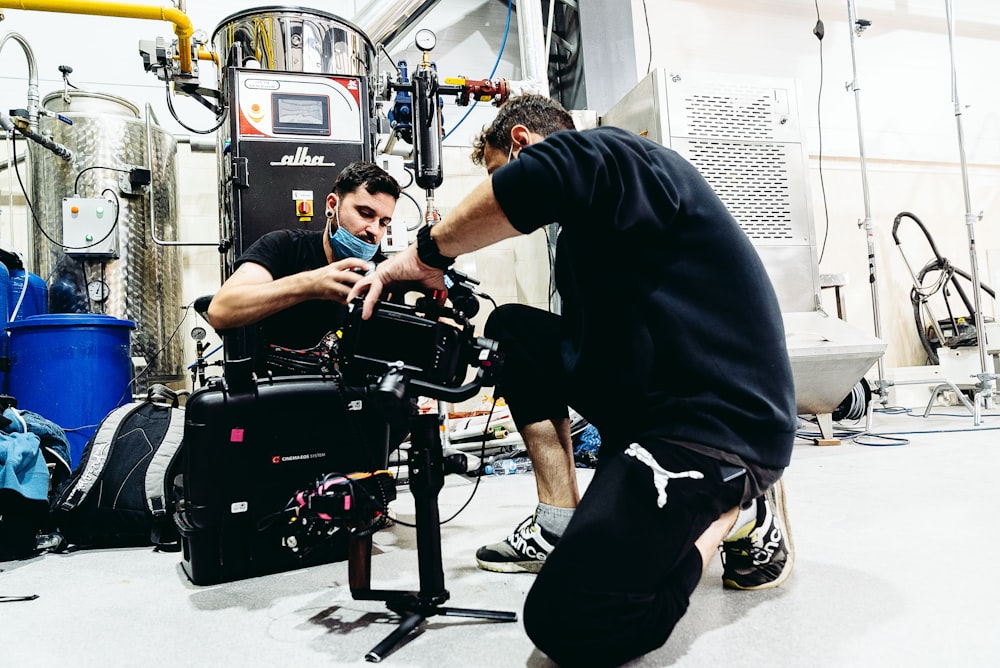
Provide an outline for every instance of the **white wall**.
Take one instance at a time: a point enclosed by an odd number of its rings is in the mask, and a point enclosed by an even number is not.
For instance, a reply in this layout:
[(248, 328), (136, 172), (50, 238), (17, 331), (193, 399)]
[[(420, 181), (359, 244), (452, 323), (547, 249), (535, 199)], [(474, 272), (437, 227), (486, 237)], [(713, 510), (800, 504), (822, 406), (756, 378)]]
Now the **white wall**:
[[(857, 223), (864, 218), (855, 99), (860, 99), (868, 171), (883, 337), (890, 343), (885, 362), (889, 367), (923, 363), (909, 305), (910, 278), (890, 234), (893, 219), (900, 211), (912, 211), (928, 225), (942, 254), (959, 267), (970, 268), (969, 249), (954, 109), (951, 100), (950, 63), (944, 0), (858, 0), (856, 13), (873, 24), (857, 41), (859, 96), (844, 87), (853, 77), (846, 2), (818, 0), (819, 13), (825, 25), (821, 137), (816, 112), (820, 81), (820, 44), (812, 33), (817, 9), (810, 0), (657, 0), (632, 0), (639, 72), (621, 74), (635, 81), (651, 66), (678, 72), (712, 72), (795, 79), (810, 165), (811, 195), (819, 242), (828, 237), (820, 272), (848, 274), (847, 321), (868, 332), (874, 329), (866, 236)], [(72, 81), (81, 87), (123, 96), (141, 106), (149, 100), (162, 124), (180, 135), (190, 134), (169, 118), (162, 83), (143, 71), (137, 40), (173, 36), (169, 23), (6, 9), (0, 32), (17, 31), (32, 44), (39, 67), (42, 94), (61, 89), (58, 64), (73, 66)], [(1000, 58), (1000, 5), (990, 0), (955, 0), (957, 73), (968, 159), (972, 210), (984, 216), (974, 227), (983, 277), (988, 282), (987, 254), (1000, 258), (1000, 93), (995, 74)], [(433, 57), (442, 76), (489, 77), (503, 38), (506, 6), (495, 0), (442, 0), (420, 25), (436, 31), (440, 41)], [(547, 298), (548, 271), (544, 238), (537, 234), (477, 253), (469, 268), (498, 301), (520, 301), (543, 305)], [(180, 146), (181, 235), (185, 240), (200, 241), (217, 237), (216, 157)], [(443, 215), (485, 174), (467, 160), (469, 139), (494, 113), (490, 105), (479, 105), (445, 143), (445, 182), (435, 195)], [(28, 70), (17, 46), (8, 43), (0, 57), (0, 109), (24, 106)], [(218, 256), (210, 247), (185, 251), (185, 302), (218, 286)], [(195, 26), (211, 34), (223, 18), (247, 8), (245, 2), (189, 2), (187, 12)], [(9, 176), (0, 170), (0, 245), (10, 246), (25, 225), (22, 207), (9, 208)], [(521, 77), (515, 19), (494, 77)], [(204, 127), (212, 121), (210, 113), (188, 99), (174, 98), (177, 111), (189, 126)], [(911, 261), (920, 266), (931, 257), (921, 238), (904, 222), (904, 246)], [(365, 2), (323, 2), (323, 10), (350, 19)], [(830, 225), (825, 229), (819, 167), (820, 138)], [(445, 127), (449, 131), (467, 109), (446, 102)], [(391, 55), (417, 61), (410, 36)], [(416, 207), (401, 199), (399, 216), (417, 223)], [(215, 73), (202, 62), (204, 84), (214, 85)], [(423, 203), (422, 192), (411, 187), (412, 195)], [(832, 293), (823, 296), (833, 312)], [(0, 163), (6, 159), (6, 149), (0, 146)]]

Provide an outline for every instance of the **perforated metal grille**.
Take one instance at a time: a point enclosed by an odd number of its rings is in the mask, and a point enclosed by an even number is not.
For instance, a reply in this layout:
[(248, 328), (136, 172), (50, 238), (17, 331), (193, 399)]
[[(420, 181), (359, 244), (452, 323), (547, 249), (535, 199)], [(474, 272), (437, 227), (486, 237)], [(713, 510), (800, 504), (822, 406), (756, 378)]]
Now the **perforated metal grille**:
[(775, 122), (778, 113), (775, 89), (733, 85), (702, 85), (697, 92), (691, 92), (684, 101), (689, 133), (691, 137), (734, 138), (755, 141), (773, 141)]
[(792, 193), (787, 172), (787, 158), (784, 148), (777, 144), (692, 140), (688, 145), (688, 158), (699, 170), (716, 192), (751, 240), (790, 240), (796, 237), (793, 228)]

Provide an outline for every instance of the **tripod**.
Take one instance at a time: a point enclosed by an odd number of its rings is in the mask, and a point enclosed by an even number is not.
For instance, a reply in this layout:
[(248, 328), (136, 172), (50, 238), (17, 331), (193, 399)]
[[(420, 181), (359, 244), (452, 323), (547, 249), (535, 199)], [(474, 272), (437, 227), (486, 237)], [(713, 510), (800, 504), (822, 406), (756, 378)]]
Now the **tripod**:
[(388, 608), (402, 617), (398, 627), (365, 655), (366, 661), (378, 663), (426, 619), (435, 615), (467, 617), (508, 622), (517, 621), (516, 613), (509, 612), (449, 607), (443, 606), (451, 595), (445, 587), (441, 553), (439, 515), (437, 500), (446, 473), (439, 431), (438, 416), (434, 414), (420, 414), (412, 417), (411, 444), (408, 457), (410, 487), (415, 500), (417, 543), (420, 588), (418, 592), (395, 590), (371, 590), (371, 560), (372, 540), (371, 535), (359, 538), (352, 535), (349, 545), (349, 582), (353, 599), (385, 601)]

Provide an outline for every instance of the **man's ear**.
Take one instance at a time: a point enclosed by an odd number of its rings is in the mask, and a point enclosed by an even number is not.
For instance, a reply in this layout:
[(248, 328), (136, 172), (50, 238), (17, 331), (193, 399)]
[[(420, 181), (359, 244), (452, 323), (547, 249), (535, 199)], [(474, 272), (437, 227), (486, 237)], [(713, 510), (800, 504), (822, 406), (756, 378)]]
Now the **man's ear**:
[(531, 132), (524, 124), (517, 124), (511, 130), (511, 136), (514, 147), (519, 150), (531, 143)]
[(326, 202), (327, 217), (333, 217), (333, 212), (336, 207), (337, 201), (337, 196), (333, 193), (329, 193), (326, 198)]

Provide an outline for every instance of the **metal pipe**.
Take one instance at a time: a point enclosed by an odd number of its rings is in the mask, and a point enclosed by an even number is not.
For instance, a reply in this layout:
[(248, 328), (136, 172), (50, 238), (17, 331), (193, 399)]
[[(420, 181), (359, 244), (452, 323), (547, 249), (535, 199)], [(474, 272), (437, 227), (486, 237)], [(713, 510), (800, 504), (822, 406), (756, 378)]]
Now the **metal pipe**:
[(26, 152), (18, 156), (14, 147), (13, 132), (6, 132), (5, 142), (7, 149), (7, 160), (5, 164), (0, 164), (0, 169), (7, 170), (8, 182), (8, 240), (13, 248), (14, 228), (14, 171), (17, 162), (25, 160), (26, 156)]
[(38, 118), (40, 106), (39, 83), (36, 59), (30, 46), (23, 36), (15, 32), (9, 32), (0, 39), (0, 54), (8, 40), (12, 40), (20, 45), (27, 59), (29, 79), (28, 90), (28, 101), (29, 125), (30, 131), (38, 132)]
[(219, 246), (220, 242), (187, 242), (162, 240), (157, 237), (155, 226), (155, 185), (154, 181), (152, 127), (153, 109), (148, 101), (145, 106), (145, 123), (146, 159), (150, 174), (149, 194), (148, 199), (150, 227), (150, 235), (153, 242), (160, 246)]
[[(861, 178), (863, 187), (864, 219), (859, 222), (859, 227), (863, 227), (866, 235), (870, 286), (873, 306), (874, 328), (875, 337), (881, 339), (882, 335), (880, 303), (878, 292), (875, 249), (870, 200), (870, 194), (860, 99), (860, 87), (858, 83), (856, 50), (857, 20), (854, 0), (848, 0), (849, 27), (850, 33), (850, 46), (852, 58), (852, 81), (850, 85), (854, 93), (858, 136)], [(876, 383), (880, 402), (883, 406), (888, 404), (888, 384), (885, 380), (884, 356), (879, 356), (877, 362), (878, 378)]]
[(191, 37), (195, 31), (189, 18), (184, 12), (173, 7), (158, 7), (147, 5), (112, 2), (99, 2), (72, 0), (0, 0), (0, 8), (9, 8), (26, 10), (108, 16), (168, 21), (174, 24), (174, 32), (178, 39), (178, 50), (181, 73), (188, 75), (192, 74)]
[(551, 52), (551, 39), (553, 31), (554, 17), (554, 10), (555, 0), (549, 0), (548, 7), (548, 16), (546, 32), (544, 44), (546, 59), (548, 59), (548, 57)]
[(548, 53), (544, 52), (545, 46), (545, 32), (542, 17), (541, 4), (536, 0), (530, 0), (526, 3), (519, 1), (517, 5), (518, 33), (522, 71), (524, 79), (535, 83), (539, 93), (548, 96), (550, 92), (548, 77)]
[[(951, 68), (951, 79), (952, 99), (956, 121), (958, 144), (962, 177), (965, 207), (965, 221), (968, 237), (975, 312), (974, 318), (980, 363), (979, 385), (976, 394), (976, 406), (978, 410), (980, 395), (986, 403), (993, 395), (993, 381), (997, 376), (992, 367), (988, 367), (984, 324), (985, 320), (982, 308), (981, 286), (974, 227), (977, 217), (972, 211), (966, 151), (965, 147), (961, 105), (959, 101), (954, 41), (954, 18), (951, 0), (945, 0)], [(979, 415), (977, 409), (975, 424), (979, 425)]]
[(425, 16), (428, 11), (438, 4), (439, 0), (397, 0), (391, 3), (384, 0), (372, 0), (354, 15), (352, 22), (362, 30), (372, 41), (376, 45), (381, 45), (387, 49), (407, 33), (408, 29)]

